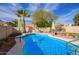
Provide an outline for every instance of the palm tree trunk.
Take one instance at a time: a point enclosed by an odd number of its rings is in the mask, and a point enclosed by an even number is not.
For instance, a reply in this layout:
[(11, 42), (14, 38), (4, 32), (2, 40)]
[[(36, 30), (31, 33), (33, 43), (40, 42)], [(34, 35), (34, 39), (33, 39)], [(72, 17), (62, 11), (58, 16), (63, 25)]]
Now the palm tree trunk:
[(24, 16), (23, 18), (23, 33), (26, 33), (26, 26), (24, 25), (26, 25)]

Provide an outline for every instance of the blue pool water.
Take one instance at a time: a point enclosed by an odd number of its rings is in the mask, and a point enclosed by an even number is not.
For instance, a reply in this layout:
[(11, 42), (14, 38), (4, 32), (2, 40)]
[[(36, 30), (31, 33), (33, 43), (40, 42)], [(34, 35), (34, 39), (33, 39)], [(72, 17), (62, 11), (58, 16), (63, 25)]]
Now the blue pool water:
[(29, 34), (22, 37), (22, 39), (23, 39), (25, 43), (22, 49), (22, 53), (25, 55), (68, 55), (75, 54), (75, 49), (78, 48), (74, 45), (70, 43), (66, 44), (68, 43), (64, 41), (57, 38), (53, 38), (48, 36), (49, 35), (39, 34)]

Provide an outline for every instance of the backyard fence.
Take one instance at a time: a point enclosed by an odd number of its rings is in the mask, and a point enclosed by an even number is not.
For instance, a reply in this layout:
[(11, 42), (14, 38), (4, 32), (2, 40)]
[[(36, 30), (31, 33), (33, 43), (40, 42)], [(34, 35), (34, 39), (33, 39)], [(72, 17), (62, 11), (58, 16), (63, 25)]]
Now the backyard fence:
[(1, 55), (5, 54), (16, 44), (15, 40), (15, 36), (17, 36), (19, 32), (14, 28), (13, 27), (9, 27), (1, 25), (0, 26), (0, 53)]
[(66, 32), (75, 33), (79, 33), (79, 26), (69, 26), (65, 28), (66, 30)]

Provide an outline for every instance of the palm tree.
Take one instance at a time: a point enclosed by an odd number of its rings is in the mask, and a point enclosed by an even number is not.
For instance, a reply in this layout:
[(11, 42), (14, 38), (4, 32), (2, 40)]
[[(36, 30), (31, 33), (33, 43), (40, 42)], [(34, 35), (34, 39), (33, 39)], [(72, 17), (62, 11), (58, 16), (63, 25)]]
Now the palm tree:
[(16, 15), (21, 19), (23, 20), (23, 33), (26, 33), (25, 21), (25, 17), (28, 17), (28, 12), (25, 10), (18, 10)]

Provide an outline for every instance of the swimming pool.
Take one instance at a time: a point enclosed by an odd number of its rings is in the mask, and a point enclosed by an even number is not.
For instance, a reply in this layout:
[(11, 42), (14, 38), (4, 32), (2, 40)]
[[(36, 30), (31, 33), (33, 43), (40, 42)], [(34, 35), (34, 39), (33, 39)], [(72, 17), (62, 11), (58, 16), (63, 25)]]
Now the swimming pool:
[(68, 43), (64, 41), (57, 38), (49, 37), (48, 35), (42, 34), (28, 34), (22, 37), (22, 38), (25, 43), (22, 49), (22, 53), (25, 55), (72, 55), (76, 54), (76, 49), (79, 48), (75, 45), (71, 43)]

